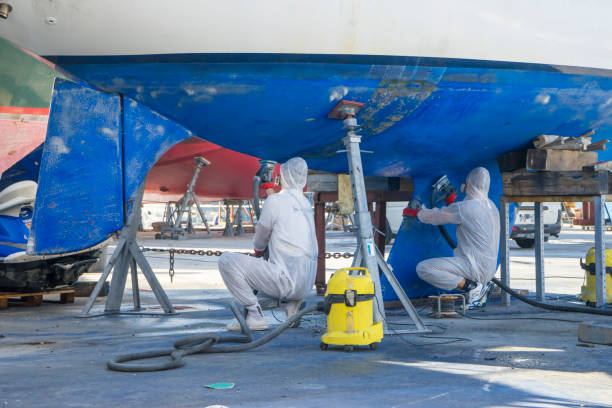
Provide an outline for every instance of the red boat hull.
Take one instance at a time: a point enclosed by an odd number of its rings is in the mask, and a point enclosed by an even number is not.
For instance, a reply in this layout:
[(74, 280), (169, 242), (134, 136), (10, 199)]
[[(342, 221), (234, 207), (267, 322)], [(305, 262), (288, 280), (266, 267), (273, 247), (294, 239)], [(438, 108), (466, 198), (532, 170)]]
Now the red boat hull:
[(183, 196), (192, 178), (196, 165), (194, 157), (202, 156), (212, 164), (202, 169), (195, 187), (195, 192), (201, 201), (214, 201), (226, 199), (243, 200), (249, 200), (253, 198), (252, 189), (252, 181), (259, 168), (259, 159), (255, 157), (236, 152), (196, 137), (194, 137), (176, 145), (166, 152), (149, 172), (146, 181), (144, 201), (151, 202), (163, 202), (176, 200)]

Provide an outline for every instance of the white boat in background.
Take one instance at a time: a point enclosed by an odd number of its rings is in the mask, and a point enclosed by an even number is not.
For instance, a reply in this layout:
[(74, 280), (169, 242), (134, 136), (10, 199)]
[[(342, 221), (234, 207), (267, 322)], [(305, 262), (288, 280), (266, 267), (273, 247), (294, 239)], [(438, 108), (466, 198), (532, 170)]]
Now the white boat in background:
[(47, 2), (35, 0), (5, 0), (14, 8), (8, 18), (0, 23), (1, 36), (41, 56), (193, 54), (219, 53), (224, 54), (302, 54), (400, 56), (528, 63), (561, 66), (612, 69), (612, 29), (609, 24), (609, 17), (612, 13), (612, 3), (605, 0), (577, 1), (539, 0), (496, 1), (476, 0), (457, 1), (451, 0), (420, 1), (386, 0), (375, 1), (337, 0), (292, 1), (274, 0), (247, 1), (243, 0), (214, 1), (210, 0), (117, 0), (95, 1), (70, 0)]

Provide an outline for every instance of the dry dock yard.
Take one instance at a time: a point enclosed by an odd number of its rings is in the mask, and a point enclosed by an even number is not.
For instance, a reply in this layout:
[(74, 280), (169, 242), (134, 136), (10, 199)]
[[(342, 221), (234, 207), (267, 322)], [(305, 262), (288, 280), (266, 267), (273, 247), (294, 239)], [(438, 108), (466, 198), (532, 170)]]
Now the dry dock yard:
[[(144, 252), (178, 313), (173, 316), (108, 316), (78, 318), (86, 298), (77, 296), (75, 304), (44, 303), (39, 307), (12, 306), (0, 312), (0, 407), (220, 407), (324, 407), (335, 406), (368, 407), (589, 407), (612, 406), (612, 347), (578, 342), (578, 324), (584, 320), (610, 324), (610, 317), (543, 311), (513, 299), (509, 308), (501, 305), (499, 299), (492, 299), (483, 311), (470, 312), (463, 318), (432, 319), (429, 306), (416, 306), (426, 325), (434, 331), (431, 335), (386, 335), (377, 350), (359, 349), (347, 354), (343, 349), (322, 351), (318, 347), (326, 326), (323, 314), (306, 315), (299, 328), (289, 329), (277, 338), (254, 350), (230, 354), (198, 354), (185, 357), (185, 367), (152, 373), (128, 373), (109, 371), (104, 364), (118, 354), (169, 348), (176, 339), (204, 333), (222, 332), (233, 317), (227, 306), (231, 298), (218, 274), (216, 256), (176, 255), (173, 283), (168, 279), (168, 254)], [(565, 228), (558, 239), (553, 238), (545, 244), (547, 293), (552, 297), (575, 298), (584, 276), (578, 262), (592, 244), (592, 233), (575, 228)], [(252, 235), (231, 238), (215, 237), (205, 240), (156, 241), (146, 234), (138, 239), (144, 247), (161, 247), (169, 242), (175, 247), (249, 251)], [(512, 288), (534, 290), (533, 251), (511, 246)], [(412, 324), (401, 309), (388, 309), (386, 318), (393, 329), (400, 330)], [(144, 280), (140, 282), (143, 306), (148, 313), (161, 311)], [(327, 239), (327, 250), (344, 252), (355, 247), (351, 239)], [(282, 310), (265, 313), (272, 325), (285, 318)], [(350, 260), (329, 260), (327, 267), (329, 272), (348, 264)], [(233, 389), (206, 388), (215, 383), (233, 383)], [(129, 307), (132, 300), (129, 288), (124, 296), (124, 307)], [(103, 310), (104, 297), (93, 306), (93, 312)], [(81, 280), (96, 281), (99, 275), (86, 274)], [(308, 304), (322, 300), (313, 293)]]

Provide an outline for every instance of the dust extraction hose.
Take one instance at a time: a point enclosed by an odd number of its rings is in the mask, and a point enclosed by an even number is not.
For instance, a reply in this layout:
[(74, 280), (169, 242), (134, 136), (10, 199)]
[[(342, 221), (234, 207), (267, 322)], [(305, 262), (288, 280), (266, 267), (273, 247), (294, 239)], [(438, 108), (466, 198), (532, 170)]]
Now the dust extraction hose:
[[(612, 310), (588, 308), (588, 307), (557, 305), (553, 305), (533, 300), (526, 297), (518, 293), (496, 278), (491, 279), (491, 281), (496, 284), (499, 288), (525, 303), (526, 303), (532, 306), (555, 311), (580, 313), (600, 315), (612, 316)], [(446, 241), (453, 250), (457, 246), (447, 232), (444, 226), (439, 226), (441, 232)], [(432, 195), (432, 202), (433, 200), (433, 193)]]
[[(324, 309), (324, 303), (320, 301), (317, 305), (305, 308), (281, 324), (269, 333), (255, 340), (247, 325), (243, 314), (235, 303), (231, 303), (230, 307), (241, 327), (242, 335), (234, 335), (222, 336), (218, 334), (210, 334), (193, 336), (175, 342), (172, 349), (166, 349), (120, 355), (107, 362), (107, 368), (114, 371), (131, 372), (146, 372), (167, 370), (182, 367), (185, 363), (182, 358), (187, 355), (202, 353), (225, 353), (245, 351), (258, 347), (274, 339), (306, 314)], [(170, 361), (151, 364), (135, 364), (126, 362), (168, 356)], [(212, 347), (221, 343), (245, 343), (240, 345)]]

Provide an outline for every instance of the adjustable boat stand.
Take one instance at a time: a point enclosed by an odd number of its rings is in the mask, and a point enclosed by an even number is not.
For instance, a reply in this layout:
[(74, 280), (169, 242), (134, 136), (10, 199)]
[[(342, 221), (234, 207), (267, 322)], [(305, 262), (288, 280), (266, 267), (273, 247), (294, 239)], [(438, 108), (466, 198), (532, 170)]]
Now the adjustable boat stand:
[(184, 213), (188, 213), (187, 222), (188, 222), (187, 231), (188, 233), (191, 225), (191, 207), (194, 203), (204, 224), (207, 233), (206, 237), (210, 237), (210, 231), (205, 214), (199, 203), (197, 196), (194, 191), (195, 185), (199, 176), (199, 174), (202, 168), (211, 164), (209, 161), (201, 157), (195, 157), (196, 168), (186, 192), (180, 202), (180, 206), (177, 212), (173, 225), (168, 225), (163, 227), (159, 236), (160, 239), (178, 239), (178, 237), (185, 234), (186, 230), (180, 227)]
[[(347, 133), (343, 140), (346, 149), (351, 180), (355, 212), (355, 221), (357, 228), (358, 245), (352, 266), (365, 266), (371, 273), (375, 288), (374, 319), (382, 322), (385, 335), (416, 333), (428, 333), (432, 331), (427, 329), (394, 275), (391, 267), (387, 263), (375, 244), (373, 238), (373, 227), (367, 205), (367, 199), (360, 147), (361, 137), (354, 132), (358, 125), (355, 116), (364, 104), (348, 101), (341, 101), (327, 117), (342, 119)], [(416, 326), (415, 330), (390, 330), (385, 319), (385, 313), (380, 281), (379, 268), (381, 269), (405, 309)]]
[[(103, 315), (124, 314), (168, 315), (176, 313), (161, 285), (157, 279), (151, 267), (138, 246), (136, 238), (141, 212), (141, 205), (144, 188), (144, 184), (140, 188), (132, 208), (132, 213), (120, 234), (120, 240), (102, 275), (96, 285), (82, 311), (80, 317), (92, 316), (89, 313), (105, 282), (113, 269), (114, 271)], [(164, 312), (165, 313), (142, 313), (141, 311), (137, 271), (137, 266), (139, 266)], [(131, 271), (134, 310), (124, 312), (120, 310), (128, 272)]]

